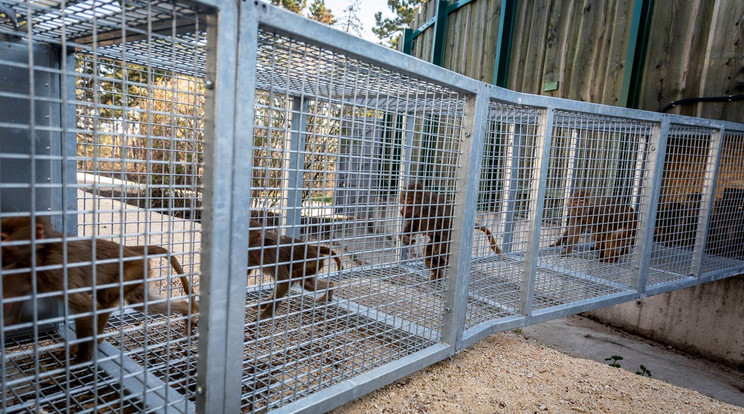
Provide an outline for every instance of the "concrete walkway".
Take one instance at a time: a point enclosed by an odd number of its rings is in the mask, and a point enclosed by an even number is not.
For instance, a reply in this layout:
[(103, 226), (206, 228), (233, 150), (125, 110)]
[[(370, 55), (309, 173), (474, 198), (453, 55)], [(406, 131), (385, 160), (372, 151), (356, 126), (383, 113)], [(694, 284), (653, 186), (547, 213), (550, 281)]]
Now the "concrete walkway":
[(622, 360), (618, 361), (622, 368), (635, 373), (642, 364), (651, 372), (652, 377), (672, 384), (693, 390), (723, 402), (744, 407), (744, 372), (704, 359), (684, 354), (662, 344), (629, 334), (580, 316), (571, 316), (564, 318), (522, 328), (522, 332), (526, 337), (535, 339), (549, 347), (572, 356), (609, 364), (605, 359), (614, 355), (623, 356)]

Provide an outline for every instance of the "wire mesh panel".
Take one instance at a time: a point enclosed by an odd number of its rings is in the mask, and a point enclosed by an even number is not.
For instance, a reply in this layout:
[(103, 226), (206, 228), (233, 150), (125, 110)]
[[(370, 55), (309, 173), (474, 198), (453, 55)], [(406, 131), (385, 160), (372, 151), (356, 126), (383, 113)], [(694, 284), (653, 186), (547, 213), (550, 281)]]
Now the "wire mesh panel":
[(540, 309), (621, 292), (630, 289), (632, 274), (632, 255), (636, 253), (636, 233), (639, 223), (639, 207), (648, 203), (641, 194), (646, 169), (647, 145), (651, 127), (650, 123), (598, 115), (556, 111), (550, 153), (538, 263), (534, 292), (534, 309)]
[[(479, 193), (476, 236), (474, 240), (472, 266), (469, 281), (466, 327), (469, 328), (486, 321), (517, 314), (520, 308), (520, 292), (523, 282), (529, 223), (535, 212), (529, 209), (537, 194), (533, 194), (534, 182), (540, 178), (535, 174), (539, 109), (491, 102)], [(503, 254), (495, 254), (494, 244)], [(487, 231), (493, 234), (492, 240)]]
[(652, 285), (685, 278), (692, 275), (692, 263), (698, 231), (704, 231), (699, 224), (699, 218), (704, 199), (713, 189), (704, 185), (706, 172), (716, 162), (710, 155), (710, 147), (713, 129), (672, 124), (667, 142), (659, 200), (654, 232), (654, 248), (651, 258), (648, 284)]
[(0, 22), (0, 73), (0, 185), (3, 281), (1, 389), (3, 413), (28, 410), (47, 412), (138, 412), (149, 410), (193, 411), (197, 302), (187, 285), (199, 292), (201, 174), (204, 166), (202, 144), (204, 130), (205, 10), (190, 4), (171, 2), (65, 1), (21, 2), (3, 1), (16, 14)]
[(450, 89), (370, 64), (364, 61), (262, 28), (259, 32), (257, 66), (250, 233), (243, 375), (243, 411), (260, 411), (278, 407), (431, 346), (439, 341), (444, 303), (444, 285), (430, 275), (445, 269), (446, 244), (443, 239), (436, 254), (429, 252), (426, 230), (410, 231), (410, 247), (401, 242), (401, 216), (400, 193), (407, 183), (417, 181), (443, 197), (420, 208), (432, 211), (432, 219), (442, 220), (444, 234), (452, 217), (450, 204), (456, 185), (464, 96)]
[(721, 151), (715, 190), (715, 197), (707, 232), (706, 255), (703, 260), (701, 272), (705, 273), (742, 265), (744, 260), (744, 162), (744, 132), (738, 131), (728, 131), (724, 134)]

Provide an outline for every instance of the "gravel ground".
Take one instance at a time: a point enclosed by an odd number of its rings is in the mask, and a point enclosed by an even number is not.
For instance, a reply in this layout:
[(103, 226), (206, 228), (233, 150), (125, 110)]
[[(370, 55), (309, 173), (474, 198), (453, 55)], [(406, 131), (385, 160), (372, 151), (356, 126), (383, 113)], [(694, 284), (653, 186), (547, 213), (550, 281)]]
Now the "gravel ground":
[(489, 337), (461, 353), (334, 410), (333, 413), (524, 413), (744, 413), (744, 409), (715, 400), (700, 393), (589, 360), (570, 357), (512, 332), (503, 332)]

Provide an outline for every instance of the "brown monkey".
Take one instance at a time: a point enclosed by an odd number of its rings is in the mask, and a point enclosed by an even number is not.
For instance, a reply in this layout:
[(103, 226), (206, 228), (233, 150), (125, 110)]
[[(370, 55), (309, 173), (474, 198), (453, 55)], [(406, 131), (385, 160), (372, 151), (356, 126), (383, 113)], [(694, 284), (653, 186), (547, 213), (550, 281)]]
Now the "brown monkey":
[[(32, 268), (32, 252), (35, 251), (37, 272), (36, 276), (37, 288), (40, 293), (62, 292), (66, 287), (68, 291), (90, 288), (94, 285), (92, 264), (77, 264), (91, 262), (95, 250), (95, 260), (107, 262), (96, 264), (95, 297), (97, 308), (103, 310), (96, 314), (97, 335), (101, 335), (105, 328), (111, 309), (117, 306), (123, 289), (123, 297), (129, 304), (142, 304), (147, 297), (149, 309), (156, 313), (167, 314), (169, 310), (162, 298), (151, 293), (143, 282), (148, 271), (149, 261), (142, 258), (145, 253), (149, 255), (168, 254), (167, 250), (158, 246), (126, 246), (104, 239), (95, 239), (95, 249), (92, 240), (71, 240), (64, 243), (60, 241), (45, 242), (45, 239), (61, 238), (62, 234), (54, 230), (45, 217), (36, 217), (36, 224), (33, 228), (29, 217), (3, 218), (0, 224), (2, 234), (2, 263), (17, 268)], [(85, 362), (91, 359), (94, 353), (93, 315), (87, 315), (75, 321), (77, 338), (85, 340), (78, 347), (75, 363)], [(3, 276), (3, 298), (28, 294), (32, 289), (31, 272), (13, 275)], [(73, 314), (93, 313), (93, 299), (90, 291), (74, 291), (67, 294), (70, 309)], [(192, 313), (198, 312), (198, 307), (186, 276), (181, 276), (184, 291), (190, 296)], [(172, 301), (170, 310), (188, 316), (190, 306), (184, 301)], [(184, 275), (183, 270), (174, 255), (169, 262), (179, 274)], [(7, 244), (4, 242), (30, 241), (33, 233), (36, 237), (36, 244)], [(188, 335), (192, 324), (186, 323), (186, 331)], [(66, 279), (62, 263), (66, 264)], [(136, 260), (121, 260), (134, 257)]]
[(565, 246), (562, 252), (563, 256), (569, 254), (573, 251), (574, 245), (578, 243), (579, 237), (586, 232), (591, 232), (600, 261), (615, 262), (623, 255), (628, 253), (635, 240), (637, 223), (637, 215), (632, 207), (616, 203), (614, 199), (592, 197), (586, 190), (576, 190), (569, 200), (569, 215), (568, 226), (558, 240), (549, 246)]
[[(451, 238), (452, 205), (447, 202), (445, 197), (435, 192), (426, 191), (424, 185), (419, 182), (412, 182), (400, 195), (401, 213), (405, 220), (402, 238), (402, 242), (407, 245), (412, 243), (410, 236), (421, 232), (430, 238), (430, 242), (425, 248), (425, 257), (424, 262), (427, 267), (431, 269), (431, 280), (442, 279), (449, 257), (449, 245)], [(474, 229), (484, 232), (488, 237), (492, 251), (499, 255), (503, 254), (489, 229), (476, 223)]]
[[(9, 326), (20, 322), (23, 304), (23, 302), (3, 302), (3, 326)], [(31, 275), (27, 273), (11, 274), (2, 274), (3, 288), (3, 298), (12, 297), (9, 295), (5, 294), (5, 286), (22, 286), (27, 284), (27, 280)], [(4, 271), (18, 268), (17, 264), (8, 264), (2, 268), (4, 273), (6, 272)], [(25, 294), (28, 292), (24, 292), (21, 294)], [(17, 294), (12, 296), (19, 296)]]
[(273, 315), (275, 301), (287, 296), (292, 283), (301, 282), (304, 288), (310, 291), (323, 291), (327, 292), (318, 300), (325, 301), (331, 301), (333, 292), (334, 283), (323, 279), (319, 279), (315, 276), (323, 269), (325, 256), (329, 256), (334, 259), (339, 270), (343, 269), (336, 252), (326, 246), (313, 246), (302, 240), (279, 234), (274, 231), (257, 229), (262, 227), (262, 223), (255, 220), (250, 220), (249, 244), (248, 261), (248, 267), (261, 266), (261, 271), (271, 276), (275, 282), (275, 288), (270, 296), (262, 300), (264, 304), (257, 319), (265, 319)]

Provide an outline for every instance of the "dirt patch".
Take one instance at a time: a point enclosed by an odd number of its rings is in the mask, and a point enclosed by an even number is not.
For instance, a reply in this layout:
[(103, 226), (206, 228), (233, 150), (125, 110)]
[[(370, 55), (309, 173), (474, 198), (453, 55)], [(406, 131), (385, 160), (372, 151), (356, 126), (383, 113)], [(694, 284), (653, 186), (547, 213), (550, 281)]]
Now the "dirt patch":
[(570, 357), (512, 332), (504, 332), (489, 337), (455, 356), (409, 376), (337, 409), (332, 413), (527, 413), (613, 413), (632, 412), (667, 413), (744, 413), (744, 409), (715, 400), (700, 393), (593, 361)]

